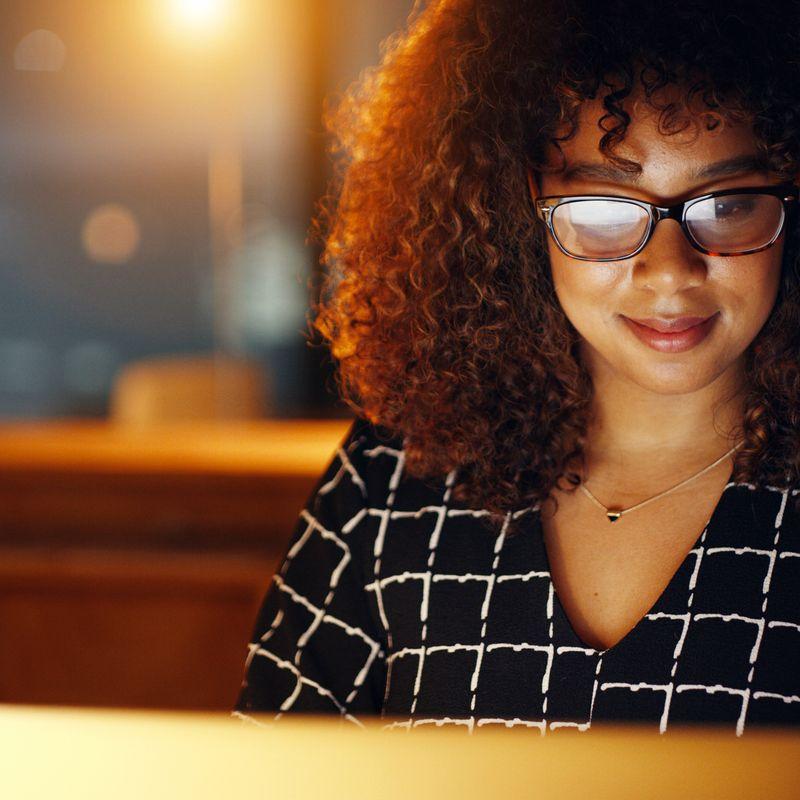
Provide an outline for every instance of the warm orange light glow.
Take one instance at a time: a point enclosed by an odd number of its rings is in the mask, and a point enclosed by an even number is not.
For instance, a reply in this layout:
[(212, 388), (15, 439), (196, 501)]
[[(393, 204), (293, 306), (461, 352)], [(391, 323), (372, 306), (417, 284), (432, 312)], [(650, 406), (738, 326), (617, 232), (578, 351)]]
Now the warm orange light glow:
[(97, 207), (87, 216), (82, 229), (81, 236), (84, 250), (91, 259), (100, 263), (121, 264), (130, 260), (137, 250), (140, 240), (139, 224), (133, 214), (125, 207), (116, 203), (109, 203)]
[(16, 46), (14, 54), (14, 65), (17, 70), (26, 71), (55, 72), (62, 69), (66, 56), (66, 46), (59, 36), (53, 32), (45, 29), (39, 29), (33, 31), (24, 37)]
[(170, 14), (175, 25), (185, 30), (200, 33), (214, 33), (225, 24), (231, 10), (231, 0), (170, 0), (168, 5)]

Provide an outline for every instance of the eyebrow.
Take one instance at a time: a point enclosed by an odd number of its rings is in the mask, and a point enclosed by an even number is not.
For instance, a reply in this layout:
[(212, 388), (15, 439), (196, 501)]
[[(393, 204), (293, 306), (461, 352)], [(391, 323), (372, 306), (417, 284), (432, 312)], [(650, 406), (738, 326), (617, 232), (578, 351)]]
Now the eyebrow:
[[(628, 170), (610, 163), (577, 162), (566, 167), (562, 175), (562, 181), (574, 181), (584, 179), (590, 179), (632, 184), (639, 183), (643, 166), (637, 163), (634, 170)], [(694, 170), (687, 176), (692, 180), (709, 180), (739, 174), (754, 172), (769, 172), (770, 168), (765, 157), (755, 154), (748, 154), (721, 160)]]

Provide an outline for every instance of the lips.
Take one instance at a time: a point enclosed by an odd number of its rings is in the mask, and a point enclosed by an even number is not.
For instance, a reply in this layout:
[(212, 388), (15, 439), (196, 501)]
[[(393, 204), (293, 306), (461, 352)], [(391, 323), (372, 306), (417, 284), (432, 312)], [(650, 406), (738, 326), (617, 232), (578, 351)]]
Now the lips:
[(710, 318), (709, 316), (703, 317), (687, 317), (689, 316), (668, 320), (653, 318), (628, 318), (637, 323), (662, 333), (676, 333), (684, 331), (701, 323)]
[[(645, 320), (652, 324), (664, 326), (665, 322), (673, 327), (673, 331), (660, 331), (648, 325), (621, 315), (622, 321), (640, 341), (652, 349), (665, 353), (681, 353), (691, 349), (700, 344), (709, 334), (716, 323), (719, 311), (707, 318), (697, 317), (687, 317), (669, 321), (654, 319)], [(695, 324), (688, 325), (691, 321)]]

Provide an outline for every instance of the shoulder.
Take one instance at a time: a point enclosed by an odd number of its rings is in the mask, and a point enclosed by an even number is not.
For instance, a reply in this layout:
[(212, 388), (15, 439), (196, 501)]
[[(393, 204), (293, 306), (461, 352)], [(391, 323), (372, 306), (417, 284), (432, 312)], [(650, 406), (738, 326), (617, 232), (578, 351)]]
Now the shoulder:
[(338, 447), (326, 472), (319, 484), (317, 494), (323, 497), (335, 490), (335, 494), (349, 496), (351, 502), (370, 508), (402, 507), (409, 508), (424, 504), (441, 495), (447, 476), (443, 475), (432, 478), (419, 478), (411, 476), (406, 469), (406, 453), (403, 434), (372, 422), (362, 417), (354, 419)]
[(785, 533), (800, 531), (800, 486), (795, 481), (783, 486), (761, 483), (731, 482), (726, 487), (727, 502), (720, 502), (718, 512), (731, 529), (748, 531), (751, 536), (758, 530), (764, 538), (765, 544), (773, 539), (781, 530)]
[(315, 513), (327, 514), (336, 512), (339, 517), (347, 510), (355, 513), (358, 509), (368, 505), (388, 487), (404, 460), (402, 437), (359, 416), (352, 421), (345, 435), (330, 457), (327, 465), (312, 494), (310, 509)]
[(350, 472), (351, 478), (356, 482), (362, 482), (366, 491), (369, 483), (382, 483), (391, 479), (392, 475), (402, 469), (405, 459), (404, 443), (402, 435), (375, 424), (364, 418), (358, 416), (351, 424), (334, 457), (334, 461), (338, 461), (341, 467)]

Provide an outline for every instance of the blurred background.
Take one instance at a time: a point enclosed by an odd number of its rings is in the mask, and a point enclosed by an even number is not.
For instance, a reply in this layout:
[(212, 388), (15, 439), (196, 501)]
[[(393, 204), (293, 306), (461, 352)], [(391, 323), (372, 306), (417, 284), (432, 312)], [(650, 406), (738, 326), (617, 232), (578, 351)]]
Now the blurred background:
[(0, 117), (0, 413), (3, 417), (102, 416), (108, 412), (115, 379), (126, 366), (142, 358), (208, 353), (216, 347), (255, 360), (273, 388), (269, 414), (285, 417), (329, 414), (335, 403), (319, 381), (320, 354), (304, 345), (301, 335), (307, 303), (307, 284), (318, 255), (304, 243), (315, 199), (322, 193), (329, 170), (321, 121), (322, 99), (335, 96), (366, 66), (379, 59), (379, 41), (404, 22), (411, 0), (97, 0), (4, 0), (0, 42), (3, 113)]
[(303, 335), (320, 252), (306, 241), (311, 217), (332, 171), (321, 117), (325, 98), (333, 101), (360, 72), (380, 58), (380, 42), (405, 23), (412, 0), (2, 0), (0, 59), (3, 111), (0, 120), (0, 702), (222, 709), (233, 706), (255, 612), (302, 505), (345, 432), (352, 416), (334, 395), (328, 351), (309, 347)]

